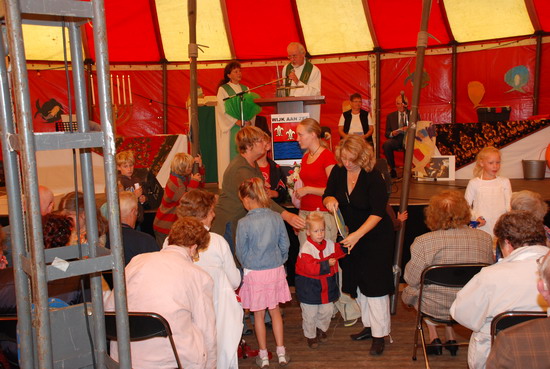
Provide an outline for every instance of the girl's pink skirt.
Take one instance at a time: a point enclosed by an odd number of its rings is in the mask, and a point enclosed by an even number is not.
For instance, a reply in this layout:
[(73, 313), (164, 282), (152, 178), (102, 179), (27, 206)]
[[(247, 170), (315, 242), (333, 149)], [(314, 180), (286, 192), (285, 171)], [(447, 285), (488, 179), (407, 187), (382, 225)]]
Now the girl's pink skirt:
[(291, 296), (286, 277), (284, 266), (282, 266), (272, 269), (256, 271), (251, 271), (246, 274), (243, 279), (243, 283), (240, 289), (239, 296), (241, 300), (243, 308), (248, 309), (253, 312), (263, 310), (267, 308), (272, 309), (276, 307), (279, 303), (284, 303), (291, 300)]

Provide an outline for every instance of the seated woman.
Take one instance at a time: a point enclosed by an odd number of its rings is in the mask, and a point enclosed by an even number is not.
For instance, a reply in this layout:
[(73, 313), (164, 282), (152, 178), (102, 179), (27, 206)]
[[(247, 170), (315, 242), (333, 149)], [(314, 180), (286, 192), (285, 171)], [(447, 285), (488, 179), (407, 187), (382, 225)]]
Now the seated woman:
[[(198, 260), (194, 263), (205, 270), (212, 278), (214, 282), (214, 292), (213, 297), (216, 316), (217, 346), (217, 369), (238, 368), (237, 349), (240, 342), (243, 325), (243, 309), (236, 296), (235, 291), (241, 284), (241, 275), (235, 264), (229, 245), (221, 235), (210, 232), (210, 242), (207, 248), (202, 250), (198, 255)], [(184, 194), (177, 209), (179, 217), (193, 216), (199, 219), (208, 231), (215, 216), (214, 209), (218, 198), (214, 193), (193, 189)]]
[[(209, 233), (196, 218), (184, 217), (174, 223), (168, 237), (168, 245), (158, 252), (146, 253), (135, 256), (126, 267), (127, 303), (129, 312), (154, 312), (160, 314), (169, 322), (179, 357), (184, 368), (216, 369), (216, 339), (215, 316), (213, 301), (213, 283), (211, 277), (201, 268), (192, 263), (198, 259), (198, 253), (209, 245), (210, 238)], [(169, 341), (164, 338), (153, 338), (131, 343), (131, 355), (133, 367), (137, 369), (166, 369), (176, 367), (176, 361)], [(105, 300), (105, 311), (114, 311), (114, 294), (109, 294)], [(118, 348), (115, 341), (111, 345), (111, 356), (118, 361)]]
[[(463, 195), (458, 191), (444, 191), (430, 198), (429, 206), (425, 210), (426, 223), (431, 232), (417, 237), (411, 247), (411, 260), (406, 264), (404, 278), (408, 285), (402, 293), (402, 300), (408, 305), (412, 305), (417, 309), (421, 275), (426, 267), (439, 264), (476, 263), (493, 263), (492, 242), (490, 235), (485, 232), (467, 227), (470, 220), (470, 209)], [(436, 318), (443, 319), (450, 319), (449, 309), (455, 298), (458, 289), (431, 285), (424, 286), (422, 311)], [(454, 357), (458, 349), (452, 327), (446, 325), (446, 339), (445, 347)], [(432, 321), (426, 321), (429, 333), (429, 338), (432, 344), (441, 344), (435, 325)], [(429, 355), (442, 355), (442, 346), (433, 346), (426, 349)]]
[[(510, 205), (512, 210), (523, 210), (531, 212), (536, 218), (543, 222), (546, 215), (548, 211), (548, 206), (539, 193), (527, 190), (523, 190), (521, 191), (512, 193), (511, 201)], [(547, 239), (547, 244), (550, 244), (550, 228), (544, 225), (545, 232)]]

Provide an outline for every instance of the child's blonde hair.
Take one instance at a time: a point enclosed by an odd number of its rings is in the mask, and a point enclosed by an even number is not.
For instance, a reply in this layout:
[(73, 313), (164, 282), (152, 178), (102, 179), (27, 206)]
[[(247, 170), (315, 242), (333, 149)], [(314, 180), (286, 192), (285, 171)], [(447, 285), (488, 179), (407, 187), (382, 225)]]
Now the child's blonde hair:
[(128, 150), (117, 153), (115, 158), (117, 167), (118, 166), (120, 166), (124, 164), (129, 164), (134, 165), (135, 163), (135, 159), (134, 152), (131, 150)]
[(260, 178), (254, 177), (242, 182), (239, 188), (238, 193), (241, 200), (247, 197), (258, 202), (262, 207), (270, 207), (270, 199), (265, 189), (264, 182)]
[(500, 151), (496, 148), (492, 146), (489, 146), (484, 148), (477, 154), (476, 159), (476, 163), (473, 172), (474, 176), (477, 177), (481, 175), (483, 170), (481, 166), (481, 161), (485, 159), (488, 155), (495, 153), (501, 156)]
[(187, 175), (191, 172), (191, 170), (194, 160), (192, 156), (186, 153), (177, 153), (172, 160), (170, 170), (178, 175), (182, 176)]
[(325, 221), (323, 216), (320, 212), (316, 211), (315, 211), (313, 212), (312, 212), (307, 215), (305, 220), (306, 224), (306, 230), (309, 230), (311, 226), (315, 223), (321, 223), (325, 224)]

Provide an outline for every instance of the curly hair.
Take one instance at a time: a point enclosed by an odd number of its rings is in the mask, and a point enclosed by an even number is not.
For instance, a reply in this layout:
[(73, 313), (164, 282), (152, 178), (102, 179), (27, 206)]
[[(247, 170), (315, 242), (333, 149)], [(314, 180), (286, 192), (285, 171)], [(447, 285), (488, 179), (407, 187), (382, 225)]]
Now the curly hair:
[(224, 68), (224, 70), (223, 79), (219, 81), (218, 87), (219, 87), (229, 82), (230, 80), (228, 76), (234, 69), (241, 69), (241, 65), (239, 62), (235, 61), (230, 61)]
[(124, 164), (129, 164), (134, 165), (135, 163), (135, 156), (133, 151), (131, 150), (125, 150), (127, 151), (122, 151), (116, 154), (115, 158), (116, 162), (116, 165), (120, 166)]
[(210, 234), (199, 220), (194, 217), (180, 217), (173, 225), (170, 231), (168, 238), (169, 245), (176, 245), (182, 247), (190, 247), (197, 244), (197, 252), (204, 250), (208, 247), (210, 240)]
[(310, 213), (306, 216), (305, 223), (306, 221), (306, 230), (309, 230), (312, 225), (315, 224), (323, 223), (324, 226), (325, 222), (323, 215), (319, 212), (315, 211)]
[(544, 201), (539, 193), (527, 190), (523, 190), (521, 191), (512, 193), (510, 206), (512, 210), (521, 210), (530, 211), (537, 218), (543, 220), (548, 210), (548, 205)]
[(539, 245), (546, 245), (546, 235), (542, 221), (534, 216), (531, 212), (522, 210), (513, 210), (502, 215), (501, 215), (494, 227), (494, 233), (500, 242), (508, 241), (514, 249), (524, 246)]
[(339, 166), (344, 166), (341, 156), (343, 151), (347, 152), (351, 157), (352, 162), (358, 165), (367, 172), (372, 171), (376, 162), (376, 159), (373, 148), (370, 144), (366, 143), (364, 139), (356, 135), (349, 135), (342, 139), (341, 139), (335, 151), (337, 161)]
[(431, 197), (428, 206), (425, 210), (425, 222), (428, 228), (433, 231), (451, 229), (462, 227), (468, 225), (471, 215), (470, 209), (462, 193), (455, 190), (447, 190), (449, 191), (444, 191)]
[(201, 220), (205, 219), (210, 211), (215, 205), (217, 201), (217, 197), (214, 193), (196, 189), (192, 189), (184, 194), (181, 199), (177, 208), (177, 213), (179, 217), (183, 217), (190, 216), (195, 217)]
[(43, 216), (43, 234), (44, 246), (46, 249), (58, 247), (67, 245), (71, 236), (73, 226), (73, 222), (71, 218), (65, 215), (58, 213), (51, 213)]
[(242, 182), (238, 190), (238, 194), (241, 201), (246, 197), (256, 201), (263, 207), (270, 207), (270, 199), (265, 189), (263, 181), (259, 178), (253, 177)]

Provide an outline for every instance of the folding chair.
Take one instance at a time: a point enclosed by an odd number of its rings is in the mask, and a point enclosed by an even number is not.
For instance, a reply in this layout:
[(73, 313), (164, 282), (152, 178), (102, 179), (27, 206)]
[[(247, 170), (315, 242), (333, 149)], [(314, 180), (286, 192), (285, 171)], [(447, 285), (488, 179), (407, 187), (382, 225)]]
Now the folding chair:
[[(140, 341), (156, 337), (168, 337), (177, 363), (177, 368), (182, 369), (182, 367), (169, 324), (161, 315), (155, 313), (145, 312), (128, 312), (129, 321), (130, 341)], [(106, 337), (110, 340), (116, 340), (117, 336), (116, 327), (116, 316), (114, 312), (105, 312)]]
[[(426, 344), (423, 329), (423, 319), (427, 318), (434, 322), (442, 324), (451, 325), (457, 324), (457, 322), (451, 319), (449, 320), (439, 319), (422, 312), (422, 301), (424, 286), (429, 285), (434, 285), (455, 288), (461, 288), (475, 275), (484, 267), (489, 264), (466, 263), (468, 264), (457, 264), (435, 265), (430, 266), (425, 269), (421, 276), (420, 288), (418, 300), (416, 325), (412, 361), (417, 359), (416, 353), (418, 346), (418, 337), (420, 333), (422, 347), (424, 355), (426, 368), (430, 368), (426, 347), (437, 346), (441, 346), (440, 344), (434, 345)], [(458, 346), (467, 346), (468, 342), (457, 343)]]
[(501, 331), (508, 328), (520, 323), (535, 319), (547, 317), (547, 313), (540, 311), (506, 311), (495, 316), (491, 323), (491, 343), (493, 343), (495, 339), (497, 334)]

